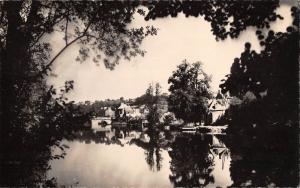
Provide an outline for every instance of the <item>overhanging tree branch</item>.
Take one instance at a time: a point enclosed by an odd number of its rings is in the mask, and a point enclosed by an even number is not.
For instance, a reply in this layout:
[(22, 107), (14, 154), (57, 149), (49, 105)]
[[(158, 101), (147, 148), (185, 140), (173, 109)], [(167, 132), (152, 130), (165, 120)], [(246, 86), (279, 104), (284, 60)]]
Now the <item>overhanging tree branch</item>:
[(79, 36), (71, 41), (71, 42), (66, 44), (54, 57), (45, 67), (41, 72), (41, 74), (44, 74), (52, 65), (55, 61), (67, 48), (80, 39), (86, 36), (87, 35), (83, 34)]
[(65, 43), (67, 46), (68, 42), (68, 29), (69, 15), (69, 10), (66, 17), (66, 21), (65, 32)]
[(38, 75), (35, 76), (37, 77), (41, 76), (46, 73), (58, 57), (70, 46), (80, 39), (86, 36), (87, 36), (87, 32), (95, 18), (96, 14), (96, 12), (91, 20), (90, 20), (85, 29), (80, 36), (79, 36), (74, 39), (69, 43), (66, 43), (66, 44), (54, 57), (41, 71)]

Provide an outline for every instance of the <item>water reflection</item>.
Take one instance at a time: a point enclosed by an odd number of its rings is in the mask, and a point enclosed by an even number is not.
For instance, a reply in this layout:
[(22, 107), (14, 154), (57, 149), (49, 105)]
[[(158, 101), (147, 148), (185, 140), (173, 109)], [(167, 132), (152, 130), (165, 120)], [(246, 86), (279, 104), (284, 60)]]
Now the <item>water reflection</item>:
[(206, 135), (203, 134), (199, 135), (182, 135), (177, 137), (171, 147), (172, 149), (169, 153), (171, 157), (171, 172), (170, 179), (174, 186), (178, 187), (187, 186), (192, 187), (215, 186), (229, 186), (231, 182), (229, 175), (229, 161), (227, 164), (225, 169), (225, 164), (226, 160), (230, 160), (228, 155), (229, 151), (223, 143), (221, 144), (217, 137), (213, 135)]
[(142, 141), (141, 139), (134, 139), (129, 143), (137, 145), (138, 146), (144, 150), (145, 158), (145, 160), (148, 165), (150, 170), (153, 171), (158, 171), (161, 169), (162, 165), (162, 163), (161, 165), (163, 159), (161, 154), (163, 150), (161, 144), (159, 140), (155, 140), (150, 138), (149, 142)]
[[(40, 161), (32, 157), (32, 161), (16, 161), (16, 164), (9, 164), (11, 171), (0, 169), (6, 174), (0, 176), (11, 185), (15, 184), (27, 186), (35, 186), (39, 185), (48, 186), (63, 185), (61, 186), (114, 187), (120, 186), (135, 187), (224, 187), (230, 186), (235, 187), (279, 186), (284, 187), (291, 186), (296, 187), (298, 183), (298, 138), (297, 132), (284, 128), (265, 131), (257, 128), (247, 132), (223, 135), (195, 133), (188, 133), (165, 131), (154, 129), (145, 131), (123, 130), (114, 129), (110, 131), (100, 132), (90, 130), (74, 132), (73, 136), (62, 142), (69, 146), (64, 159), (54, 159), (63, 152), (58, 148), (53, 148), (51, 156), (50, 149), (38, 155), (31, 154), (36, 157), (43, 156)], [(12, 170), (11, 166), (17, 167)]]
[[(28, 173), (27, 179), (22, 179), (23, 182), (30, 182), (22, 185), (28, 185), (36, 175), (44, 185), (73, 186), (102, 187), (115, 187), (119, 186), (136, 187), (236, 187), (277, 186), (297, 186), (298, 172), (298, 162), (297, 143), (295, 138), (298, 134), (283, 130), (273, 132), (269, 130), (268, 135), (263, 134), (261, 130), (241, 135), (222, 135), (195, 133), (196, 134), (156, 130), (148, 131), (135, 131), (115, 130), (104, 132), (97, 132), (89, 130), (75, 132), (73, 136), (63, 141), (69, 148), (64, 159), (54, 160), (50, 158), (42, 163), (36, 163), (37, 168), (42, 164), (52, 168), (45, 174), (45, 170), (31, 170), (26, 167), (17, 172), (24, 174)], [(52, 151), (52, 156), (62, 152), (58, 147)], [(33, 184), (38, 185), (35, 179)]]
[(167, 151), (163, 150), (162, 149), (161, 154), (165, 160), (161, 162), (164, 168), (154, 172), (150, 170), (148, 165), (145, 161), (145, 155), (144, 150), (137, 146), (127, 144), (123, 146), (116, 144), (107, 145), (103, 143), (97, 144), (93, 142), (89, 144), (81, 143), (79, 141), (65, 142), (71, 146), (65, 159), (53, 161), (51, 162), (52, 168), (48, 175), (57, 177), (57, 181), (58, 185), (64, 185), (69, 186), (74, 185), (92, 187), (116, 187), (120, 186), (129, 187), (170, 187), (171, 185), (168, 179), (169, 169), (169, 157)]
[(297, 131), (292, 131), (287, 128), (277, 128), (273, 130), (269, 128), (267, 132), (259, 129), (250, 131), (242, 135), (236, 134), (234, 136), (228, 135), (225, 140), (227, 142), (231, 152), (231, 157), (232, 159), (230, 168), (231, 176), (233, 182), (232, 186), (235, 187), (269, 187), (267, 186), (276, 187), (297, 187), (299, 184), (299, 175), (298, 166), (299, 162), (298, 153), (298, 135)]
[(110, 132), (94, 132), (90, 131), (80, 132), (71, 140), (65, 142), (70, 147), (64, 160), (56, 160), (51, 162), (52, 169), (48, 173), (49, 177), (53, 176), (57, 178), (58, 185), (98, 186), (105, 187), (120, 186), (148, 187), (209, 186), (228, 186), (232, 184), (229, 174), (230, 152), (223, 142), (218, 139), (218, 136), (213, 135), (195, 134), (194, 135), (175, 132), (155, 131), (138, 132), (134, 131), (123, 132), (120, 137), (120, 130), (114, 130)]

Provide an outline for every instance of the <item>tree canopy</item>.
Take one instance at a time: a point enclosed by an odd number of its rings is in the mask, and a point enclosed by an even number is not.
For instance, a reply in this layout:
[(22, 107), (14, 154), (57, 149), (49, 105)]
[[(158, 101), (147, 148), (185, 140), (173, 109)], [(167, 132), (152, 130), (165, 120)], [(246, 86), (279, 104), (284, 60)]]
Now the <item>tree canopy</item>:
[(149, 11), (145, 18), (146, 20), (160, 18), (170, 16), (175, 17), (181, 12), (187, 16), (195, 16), (193, 17), (203, 16), (205, 20), (211, 23), (211, 28), (212, 32), (216, 37), (216, 39), (225, 39), (229, 36), (232, 38), (237, 38), (242, 30), (246, 30), (250, 26), (254, 26), (258, 28), (270, 28), (270, 22), (276, 21), (278, 19), (283, 19), (283, 17), (275, 12), (275, 9), (279, 7), (279, 0), (263, 1), (227, 1), (223, 0), (219, 1), (215, 0), (207, 1), (200, 0), (202, 1), (154, 1), (146, 5)]
[[(264, 49), (259, 53), (251, 49), (251, 44), (246, 42), (244, 51), (240, 57), (235, 59), (232, 65), (230, 73), (220, 86), (223, 93), (229, 92), (231, 96), (234, 96), (242, 99), (251, 92), (258, 101), (264, 104), (264, 113), (268, 113), (270, 117), (267, 118), (275, 123), (276, 121), (285, 122), (291, 120), (295, 123), (297, 118), (298, 88), (298, 84), (296, 80), (298, 80), (298, 60), (299, 50), (298, 45), (299, 37), (297, 25), (294, 25), (287, 28), (287, 32), (285, 33), (270, 31), (265, 36), (259, 29), (256, 33)], [(297, 14), (297, 10), (293, 8), (292, 12), (293, 16)]]
[(184, 60), (183, 63), (178, 66), (176, 72), (175, 70), (170, 78), (169, 77), (168, 83), (171, 84), (169, 89), (170, 93), (168, 101), (169, 103), (169, 110), (175, 114), (176, 118), (182, 119), (187, 122), (199, 122), (204, 119), (204, 115), (207, 111), (208, 107), (208, 99), (211, 97), (210, 86), (209, 84), (211, 79), (203, 70), (200, 62), (198, 62), (191, 64)]

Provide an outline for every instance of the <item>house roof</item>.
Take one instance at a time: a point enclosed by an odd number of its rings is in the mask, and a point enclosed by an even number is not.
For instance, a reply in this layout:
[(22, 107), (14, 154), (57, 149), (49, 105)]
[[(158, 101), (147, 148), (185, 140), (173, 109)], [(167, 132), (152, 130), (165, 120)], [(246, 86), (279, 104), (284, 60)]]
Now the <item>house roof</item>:
[(118, 108), (119, 109), (124, 109), (129, 106), (123, 103), (122, 102)]
[(118, 108), (119, 109), (124, 109), (126, 113), (130, 113), (133, 112), (133, 109), (129, 106), (123, 103), (122, 102)]
[(222, 110), (222, 111), (227, 109), (227, 105), (226, 101), (219, 99), (211, 99), (213, 100), (209, 100), (209, 110), (212, 111), (218, 111)]

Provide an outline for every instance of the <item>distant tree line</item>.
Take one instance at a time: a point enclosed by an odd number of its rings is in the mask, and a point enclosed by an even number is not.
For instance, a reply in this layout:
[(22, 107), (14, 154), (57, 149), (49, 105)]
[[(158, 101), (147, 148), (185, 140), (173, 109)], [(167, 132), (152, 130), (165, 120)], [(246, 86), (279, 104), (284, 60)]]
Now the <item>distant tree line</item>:
[(163, 95), (161, 92), (161, 85), (158, 83), (149, 83), (149, 84), (146, 90), (145, 89), (145, 93), (140, 96), (132, 99), (124, 99), (124, 97), (120, 97), (119, 99), (113, 99), (97, 100), (93, 102), (89, 101), (74, 103), (74, 106), (78, 107), (80, 112), (84, 114), (88, 114), (96, 116), (103, 116), (104, 114), (105, 108), (109, 107), (113, 109), (114, 111), (121, 103), (125, 103), (128, 105), (133, 106), (150, 105), (161, 99), (163, 99), (167, 100), (168, 95), (164, 93)]
[(89, 101), (81, 102), (74, 104), (75, 106), (79, 107), (80, 112), (84, 114), (88, 114), (92, 116), (104, 116), (104, 111), (107, 110), (103, 108), (107, 107), (105, 108), (109, 107), (113, 109), (113, 110), (123, 102), (127, 103), (131, 103), (132, 102), (129, 98), (129, 100), (125, 100), (125, 99), (121, 97), (120, 99), (111, 99), (101, 100), (97, 100), (93, 102)]

